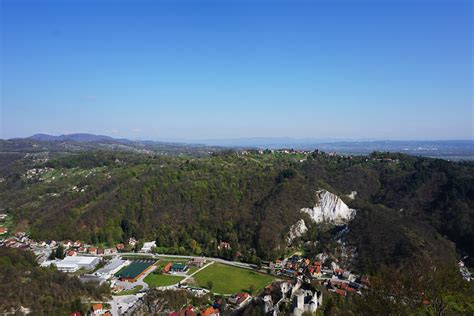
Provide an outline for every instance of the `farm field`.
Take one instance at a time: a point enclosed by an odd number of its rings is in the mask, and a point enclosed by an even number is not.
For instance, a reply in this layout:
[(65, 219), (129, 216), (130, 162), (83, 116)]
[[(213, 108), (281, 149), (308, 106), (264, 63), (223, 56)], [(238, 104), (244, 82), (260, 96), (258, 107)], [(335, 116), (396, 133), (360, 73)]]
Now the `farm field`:
[(193, 277), (198, 285), (207, 289), (209, 282), (212, 282), (212, 291), (221, 294), (230, 294), (245, 291), (249, 292), (253, 286), (256, 291), (261, 289), (274, 280), (274, 277), (259, 273), (251, 270), (229, 266), (223, 264), (215, 263), (197, 273)]
[(161, 274), (157, 274), (151, 273), (145, 277), (143, 281), (148, 284), (150, 288), (163, 286), (167, 286), (175, 284), (185, 278), (181, 276), (180, 276)]

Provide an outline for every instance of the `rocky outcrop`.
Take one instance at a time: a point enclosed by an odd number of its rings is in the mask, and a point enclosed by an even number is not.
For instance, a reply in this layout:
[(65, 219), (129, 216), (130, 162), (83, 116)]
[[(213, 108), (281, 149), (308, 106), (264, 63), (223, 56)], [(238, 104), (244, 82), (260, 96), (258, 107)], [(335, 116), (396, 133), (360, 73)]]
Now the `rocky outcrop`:
[(326, 190), (318, 190), (316, 193), (316, 204), (311, 208), (305, 208), (301, 209), (301, 212), (308, 214), (313, 222), (318, 223), (323, 222), (332, 223), (336, 225), (343, 225), (350, 221), (356, 214), (356, 210), (350, 208), (336, 195)]
[[(350, 208), (336, 195), (326, 190), (318, 190), (316, 193), (316, 204), (311, 208), (302, 208), (300, 212), (308, 214), (313, 223), (328, 223), (336, 225), (345, 225), (355, 216), (356, 210)], [(303, 219), (301, 219), (291, 226), (287, 238), (290, 245), (296, 238), (300, 237), (309, 229)]]
[(295, 239), (301, 237), (308, 229), (303, 219), (301, 219), (293, 225), (291, 227), (289, 233), (288, 239), (288, 243), (290, 243)]

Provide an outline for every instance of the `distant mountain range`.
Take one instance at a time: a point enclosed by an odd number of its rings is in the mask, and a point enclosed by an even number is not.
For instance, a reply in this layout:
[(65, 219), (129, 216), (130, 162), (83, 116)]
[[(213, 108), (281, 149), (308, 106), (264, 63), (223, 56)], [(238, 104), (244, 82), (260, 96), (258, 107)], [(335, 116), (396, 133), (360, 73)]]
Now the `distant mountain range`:
[(267, 138), (262, 137), (226, 139), (208, 139), (193, 143), (156, 141), (152, 140), (134, 140), (113, 138), (109, 136), (84, 133), (77, 133), (57, 136), (46, 134), (36, 134), (26, 138), (15, 138), (7, 141), (23, 143), (30, 141), (46, 143), (50, 146), (58, 145), (79, 150), (99, 147), (104, 149), (166, 151), (190, 153), (198, 151), (203, 153), (215, 150), (221, 150), (225, 148), (252, 148), (265, 149), (292, 148), (298, 150), (313, 150), (318, 149), (323, 151), (359, 155), (377, 151), (400, 152), (413, 155), (436, 157), (457, 160), (474, 160), (474, 140), (408, 141), (378, 140), (346, 140), (305, 138), (301, 139), (285, 137)]
[(118, 140), (109, 136), (101, 135), (97, 135), (85, 133), (79, 133), (63, 135), (56, 136), (47, 134), (43, 134), (39, 133), (26, 138), (27, 139), (39, 141), (68, 141), (85, 142), (89, 142), (109, 140), (113, 141), (114, 140)]

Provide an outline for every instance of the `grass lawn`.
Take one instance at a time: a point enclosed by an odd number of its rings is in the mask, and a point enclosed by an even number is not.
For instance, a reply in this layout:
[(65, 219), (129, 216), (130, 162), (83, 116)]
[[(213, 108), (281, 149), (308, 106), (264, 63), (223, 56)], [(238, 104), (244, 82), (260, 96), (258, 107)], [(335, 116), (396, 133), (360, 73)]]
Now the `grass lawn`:
[(144, 282), (145, 282), (152, 288), (154, 287), (167, 286), (175, 284), (184, 279), (184, 277), (172, 275), (150, 273), (144, 278)]
[(212, 290), (213, 292), (221, 294), (230, 294), (245, 291), (249, 292), (252, 285), (257, 292), (274, 280), (274, 277), (256, 272), (251, 270), (229, 266), (223, 264), (215, 263), (195, 274), (193, 277), (199, 286), (207, 288), (209, 280), (213, 283)]

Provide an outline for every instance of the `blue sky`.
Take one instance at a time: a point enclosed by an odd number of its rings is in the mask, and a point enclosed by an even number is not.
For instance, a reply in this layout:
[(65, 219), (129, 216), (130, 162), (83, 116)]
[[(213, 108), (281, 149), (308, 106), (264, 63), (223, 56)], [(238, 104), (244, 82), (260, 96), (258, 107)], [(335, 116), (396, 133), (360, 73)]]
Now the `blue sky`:
[(407, 1), (134, 1), (90, 0), (47, 1), (1, 0), (1, 114), (0, 138), (26, 136), (40, 132), (55, 134), (85, 132), (140, 139), (189, 140), (216, 138), (262, 137), (412, 139), (474, 139), (472, 22), (473, 6), (471, 1)]

